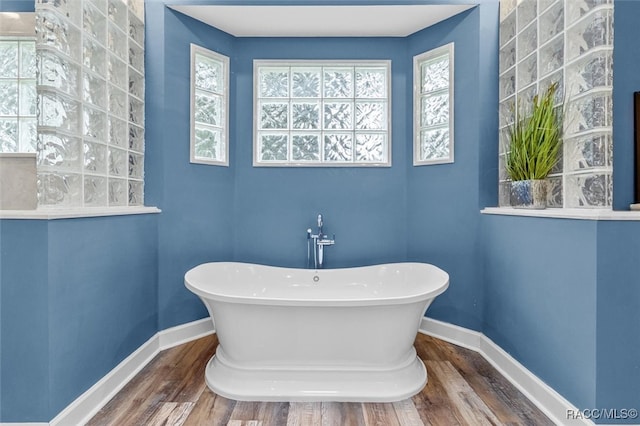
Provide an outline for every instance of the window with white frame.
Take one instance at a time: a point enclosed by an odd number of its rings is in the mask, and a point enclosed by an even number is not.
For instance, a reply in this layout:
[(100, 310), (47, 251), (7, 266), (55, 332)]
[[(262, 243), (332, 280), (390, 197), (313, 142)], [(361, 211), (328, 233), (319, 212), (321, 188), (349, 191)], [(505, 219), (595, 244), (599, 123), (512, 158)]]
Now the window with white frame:
[(190, 155), (192, 163), (213, 164), (228, 166), (228, 108), (229, 74), (229, 58), (220, 54), (191, 43), (191, 120)]
[(37, 122), (36, 115), (36, 71), (35, 48), (35, 37), (0, 36), (0, 152), (4, 153), (21, 152), (36, 152), (36, 133)]
[(420, 165), (450, 163), (454, 162), (454, 150), (453, 81), (454, 45), (452, 43), (421, 54), (414, 57), (414, 165)]
[(259, 61), (254, 61), (254, 166), (391, 166), (390, 107), (390, 61)]

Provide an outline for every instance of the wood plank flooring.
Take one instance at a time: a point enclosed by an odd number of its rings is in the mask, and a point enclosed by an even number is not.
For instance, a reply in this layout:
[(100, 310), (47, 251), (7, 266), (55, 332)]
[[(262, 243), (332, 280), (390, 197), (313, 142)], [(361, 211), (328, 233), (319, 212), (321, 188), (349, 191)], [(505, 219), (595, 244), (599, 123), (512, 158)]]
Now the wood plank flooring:
[(358, 426), (471, 425), (554, 425), (551, 421), (477, 353), (419, 333), (415, 345), (419, 356), (425, 363), (428, 373), (428, 383), (423, 390), (412, 398), (392, 403), (351, 403), (323, 402), (301, 403), (246, 402), (229, 400), (211, 392), (204, 383), (204, 370), (218, 343), (214, 334), (160, 353), (100, 411), (86, 424), (92, 426), (196, 426), (209, 425), (248, 426), (293, 426), (297, 425)]

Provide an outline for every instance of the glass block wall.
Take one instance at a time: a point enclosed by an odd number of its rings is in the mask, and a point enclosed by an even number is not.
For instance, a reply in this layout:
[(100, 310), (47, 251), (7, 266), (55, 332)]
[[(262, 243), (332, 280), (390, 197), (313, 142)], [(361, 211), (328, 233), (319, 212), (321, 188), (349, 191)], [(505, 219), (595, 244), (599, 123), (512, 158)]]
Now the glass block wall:
[(557, 101), (558, 105), (563, 104), (566, 112), (563, 157), (549, 178), (548, 206), (572, 208), (610, 208), (612, 204), (612, 154), (613, 0), (502, 0), (500, 14), (500, 80), (499, 84), (500, 114), (499, 201), (501, 206), (509, 206), (509, 183), (504, 166), (504, 154), (508, 147), (505, 127), (514, 120), (514, 105), (529, 101), (537, 91), (543, 91), (551, 82), (559, 82), (560, 92)]
[(121, 0), (37, 0), (36, 5), (37, 107), (38, 123), (38, 191), (39, 205), (62, 207), (143, 205), (144, 113), (144, 40), (143, 3), (139, 1), (126, 3)]

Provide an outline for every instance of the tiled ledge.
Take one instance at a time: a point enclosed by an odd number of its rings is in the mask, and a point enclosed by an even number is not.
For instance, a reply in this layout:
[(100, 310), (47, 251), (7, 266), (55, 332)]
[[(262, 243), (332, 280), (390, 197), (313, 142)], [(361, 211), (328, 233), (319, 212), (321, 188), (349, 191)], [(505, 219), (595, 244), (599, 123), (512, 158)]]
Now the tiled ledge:
[(552, 218), (574, 219), (585, 220), (597, 220), (620, 221), (640, 221), (640, 211), (615, 211), (607, 209), (567, 209), (551, 208), (539, 210), (525, 209), (518, 209), (506, 207), (488, 207), (480, 211), (483, 214), (533, 217)]
[(93, 217), (130, 215), (151, 214), (156, 214), (162, 211), (156, 207), (139, 206), (139, 207), (91, 207), (69, 209), (55, 208), (42, 208), (34, 210), (0, 210), (0, 219), (17, 219), (40, 220), (46, 220)]

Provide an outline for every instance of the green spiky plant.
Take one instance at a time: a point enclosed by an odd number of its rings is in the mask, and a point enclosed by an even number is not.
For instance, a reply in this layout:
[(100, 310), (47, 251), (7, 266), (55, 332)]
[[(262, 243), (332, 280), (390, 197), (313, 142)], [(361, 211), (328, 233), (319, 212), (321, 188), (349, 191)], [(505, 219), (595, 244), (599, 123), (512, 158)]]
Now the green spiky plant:
[(564, 112), (562, 108), (554, 108), (554, 103), (558, 87), (557, 83), (553, 83), (541, 95), (536, 95), (529, 111), (520, 109), (514, 123), (508, 127), (508, 136), (510, 143), (505, 158), (505, 165), (506, 171), (512, 181), (544, 179), (547, 177), (558, 161), (558, 155), (562, 145), (563, 123)]

